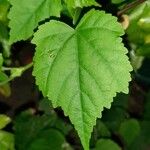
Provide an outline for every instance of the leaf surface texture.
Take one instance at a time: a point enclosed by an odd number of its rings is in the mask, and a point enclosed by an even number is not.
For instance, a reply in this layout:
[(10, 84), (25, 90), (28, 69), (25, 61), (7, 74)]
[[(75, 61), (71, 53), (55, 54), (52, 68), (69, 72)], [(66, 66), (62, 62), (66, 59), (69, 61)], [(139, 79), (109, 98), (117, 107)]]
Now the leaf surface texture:
[(120, 24), (118, 23), (116, 18), (102, 11), (90, 10), (81, 20), (77, 27), (74, 29), (64, 23), (57, 21), (51, 21), (39, 27), (39, 30), (34, 35), (32, 42), (37, 45), (34, 61), (34, 68), (33, 75), (36, 76), (36, 82), (43, 94), (51, 100), (54, 107), (61, 106), (65, 114), (69, 116), (71, 121), (74, 125), (76, 130), (77, 130), (83, 146), (85, 150), (89, 150), (89, 141), (91, 133), (96, 122), (96, 118), (99, 117), (104, 107), (110, 108), (113, 98), (116, 94), (116, 92), (121, 92), (128, 93), (128, 83), (130, 80), (130, 72), (132, 69), (126, 55), (127, 51), (123, 44), (122, 45), (120, 36), (124, 34), (123, 30)]

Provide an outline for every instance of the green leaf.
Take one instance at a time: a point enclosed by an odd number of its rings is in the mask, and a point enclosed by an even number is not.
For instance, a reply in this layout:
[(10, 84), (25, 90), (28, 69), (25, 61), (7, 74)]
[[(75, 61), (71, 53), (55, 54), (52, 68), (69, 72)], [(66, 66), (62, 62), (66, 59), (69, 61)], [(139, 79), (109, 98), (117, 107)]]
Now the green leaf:
[[(16, 148), (21, 150), (25, 150), (28, 149), (29, 145), (37, 138), (38, 138), (39, 134), (43, 132), (44, 129), (49, 129), (52, 123), (55, 118), (52, 116), (44, 116), (46, 115), (40, 116), (32, 116), (31, 114), (23, 113), (17, 117), (15, 121), (15, 134)], [(27, 133), (29, 134), (26, 134)]]
[(109, 130), (105, 124), (105, 123), (99, 120), (97, 120), (96, 129), (98, 138), (103, 137), (110, 137), (111, 135), (110, 131)]
[(150, 133), (149, 135), (150, 131), (150, 121), (145, 121), (145, 120), (141, 122), (140, 121), (141, 129), (141, 134), (138, 136), (142, 139), (141, 140), (140, 139), (141, 143), (139, 141), (139, 143), (144, 145), (148, 147), (149, 147), (150, 143)]
[[(150, 1), (145, 1), (144, 3), (138, 6), (130, 12), (129, 16), (130, 24), (127, 30), (128, 38), (131, 43), (134, 43), (131, 46), (136, 52), (137, 55), (148, 56), (150, 56), (150, 23)], [(138, 37), (137, 34), (134, 33), (138, 33)]]
[(128, 93), (128, 82), (131, 80), (129, 71), (133, 70), (132, 69), (126, 55), (127, 51), (124, 47), (119, 36), (123, 34), (123, 30), (120, 24), (118, 23), (116, 18), (102, 11), (90, 10), (82, 19), (76, 28), (74, 29), (63, 23), (58, 21), (51, 21), (39, 27), (39, 30), (35, 34), (32, 42), (37, 45), (34, 61), (34, 68), (33, 75), (36, 76), (36, 82), (43, 94), (52, 100), (53, 107), (61, 106), (65, 113), (65, 115), (69, 115), (71, 121), (74, 125), (76, 130), (77, 130), (82, 143), (85, 150), (89, 150), (89, 141), (93, 126), (96, 122), (96, 118), (99, 117), (104, 107), (110, 108), (113, 98), (116, 94), (116, 92), (121, 92)]
[(101, 119), (106, 125), (109, 129), (110, 130), (114, 133), (114, 132), (118, 131), (118, 127), (119, 128), (121, 123), (129, 117), (129, 114), (127, 113), (128, 105), (128, 97), (130, 97), (126, 94), (120, 93), (114, 98), (114, 102), (112, 104), (111, 109), (107, 110), (104, 110), (103, 113), (103, 117)]
[(130, 146), (130, 147), (127, 148), (130, 150), (148, 150), (150, 145), (150, 133), (149, 135), (150, 131), (150, 123), (149, 119), (148, 121), (146, 121), (142, 119), (142, 120), (143, 121), (139, 122), (141, 127), (141, 129), (140, 133), (136, 139), (134, 140)]
[(14, 138), (13, 134), (0, 130), (0, 150), (15, 150), (14, 147)]
[(28, 150), (61, 150), (63, 149), (63, 145), (65, 142), (64, 136), (58, 131), (54, 129), (48, 129), (50, 130), (46, 130), (41, 133), (40, 133), (36, 139), (32, 141), (31, 145), (30, 145)]
[(8, 76), (4, 73), (0, 71), (0, 82), (2, 82), (8, 80)]
[(138, 25), (141, 29), (142, 30), (150, 33), (149, 29), (150, 31), (150, 2), (146, 1), (148, 2), (145, 2), (145, 6), (142, 13), (139, 18), (138, 22), (137, 23)]
[(7, 17), (8, 11), (10, 6), (8, 1), (6, 0), (0, 0), (0, 21), (5, 24), (9, 23), (8, 22), (8, 18)]
[(8, 31), (6, 26), (1, 22), (0, 23), (0, 42), (4, 41), (3, 40), (8, 38)]
[(112, 2), (112, 3), (116, 4), (124, 2), (126, 0), (111, 0)]
[(143, 114), (144, 120), (148, 120), (149, 122), (150, 118), (150, 92), (148, 92), (146, 96), (146, 99), (144, 107), (144, 116)]
[(129, 99), (129, 95), (127, 94), (120, 93), (118, 94), (117, 95), (114, 100), (113, 105), (114, 106), (122, 108), (126, 110), (128, 109), (128, 105), (129, 101), (128, 103)]
[(107, 110), (103, 112), (103, 116), (102, 119), (109, 129), (113, 132), (117, 130), (118, 130), (119, 127), (122, 121), (124, 121), (127, 117), (128, 115), (124, 109), (117, 107), (111, 107), (111, 109), (109, 110)]
[(72, 128), (71, 124), (69, 124), (63, 120), (64, 119), (58, 117), (54, 110), (52, 106), (51, 101), (50, 101), (46, 98), (42, 100), (41, 100), (39, 104), (39, 110), (44, 111), (44, 114), (49, 115), (54, 115), (56, 119), (54, 119), (56, 120), (52, 123), (56, 126), (54, 127), (62, 131), (64, 135), (67, 135)]
[(8, 0), (0, 0), (0, 4), (4, 4), (8, 3)]
[(11, 90), (10, 86), (8, 82), (9, 82), (9, 78), (5, 73), (0, 71), (0, 93), (6, 97), (9, 97), (11, 94)]
[(147, 56), (148, 57), (149, 56), (150, 58), (150, 44), (145, 44), (143, 45), (138, 47), (136, 51), (136, 54), (142, 56)]
[(99, 4), (94, 0), (64, 0), (64, 1), (68, 7), (69, 8), (75, 8), (80, 7), (81, 8), (90, 6), (95, 5), (93, 6), (98, 6)]
[(55, 16), (59, 17), (60, 16), (61, 6), (61, 0), (20, 0), (10, 0), (12, 7), (9, 14), (10, 23), (9, 25), (11, 29), (10, 32), (10, 42), (12, 43), (21, 40), (25, 40), (29, 38), (33, 34), (33, 30), (38, 26), (38, 22), (50, 17), (51, 16)]
[(122, 136), (125, 142), (129, 147), (130, 143), (131, 145), (132, 143), (140, 133), (140, 125), (138, 121), (134, 119), (129, 119), (131, 120), (128, 120), (122, 123), (119, 130), (120, 135)]
[(73, 20), (73, 24), (76, 24), (79, 18), (81, 11), (83, 7), (96, 6), (101, 6), (94, 0), (77, 0), (79, 1), (75, 0), (64, 0), (64, 6), (65, 10), (64, 8), (65, 12), (67, 10), (69, 14), (69, 16), (71, 16)]
[(1, 53), (0, 54), (0, 70), (1, 72), (1, 68), (3, 64), (3, 57)]
[(97, 119), (96, 125), (93, 130), (91, 137), (90, 144), (91, 147), (94, 147), (95, 145), (96, 142), (97, 144), (97, 140), (101, 138), (110, 138), (111, 137), (111, 133), (107, 127), (104, 122), (103, 122), (99, 119)]
[(0, 129), (4, 128), (7, 124), (11, 122), (11, 120), (8, 116), (4, 115), (0, 115)]
[[(140, 5), (134, 9), (132, 9), (134, 10), (130, 12), (129, 17), (130, 22), (129, 26), (127, 30), (128, 37), (131, 43), (132, 42), (138, 44), (143, 44), (144, 40), (145, 33), (141, 30), (139, 25), (138, 24), (139, 19), (140, 19), (143, 12), (145, 8), (145, 3), (144, 3)], [(134, 33), (138, 33), (138, 37), (136, 34)]]
[(46, 98), (42, 99), (39, 103), (39, 109), (38, 107), (39, 110), (44, 112), (44, 113), (48, 115), (52, 113), (55, 113), (53, 107), (51, 103), (51, 101), (50, 101)]
[(6, 97), (9, 97), (11, 94), (11, 88), (9, 83), (5, 83), (4, 85), (0, 85), (0, 94), (1, 94)]
[(101, 139), (97, 142), (95, 150), (121, 150), (121, 149), (114, 141), (107, 139)]
[(81, 10), (81, 8), (77, 8), (72, 11), (73, 15), (72, 13), (73, 22), (74, 26), (76, 24), (80, 16), (82, 8)]
[[(43, 149), (42, 150), (56, 149), (60, 150), (61, 147), (65, 142), (64, 134), (68, 134), (68, 132), (70, 128), (70, 126), (59, 118), (57, 116), (55, 113), (47, 115), (38, 116), (34, 116), (30, 114), (27, 112), (23, 112), (21, 115), (17, 116), (16, 120), (15, 121), (15, 134), (16, 148), (20, 150), (25, 150), (29, 149), (32, 150), (34, 149), (39, 150)], [(52, 147), (56, 146), (55, 147), (55, 148)]]

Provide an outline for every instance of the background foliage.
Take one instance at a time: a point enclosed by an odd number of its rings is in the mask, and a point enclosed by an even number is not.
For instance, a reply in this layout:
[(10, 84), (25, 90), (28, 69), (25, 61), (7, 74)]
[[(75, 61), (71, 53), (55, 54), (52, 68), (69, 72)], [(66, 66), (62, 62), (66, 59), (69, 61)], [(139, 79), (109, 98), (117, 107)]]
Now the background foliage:
[[(150, 106), (150, 93), (149, 95), (150, 79), (149, 59), (150, 51), (150, 2), (147, 0), (88, 0), (84, 1), (68, 0), (37, 0), (8, 0), (0, 0), (0, 114), (0, 150), (47, 150), (52, 149), (61, 150), (79, 150), (84, 149), (99, 150), (119, 150), (123, 149), (132, 150), (146, 150), (150, 149), (150, 124), (149, 120)], [(75, 104), (65, 100), (77, 91), (82, 91), (83, 93), (75, 99)], [(121, 92), (128, 93), (128, 81), (130, 81), (129, 71), (131, 71), (132, 79), (129, 88), (129, 94), (117, 94), (110, 109), (110, 103), (117, 92)], [(119, 36), (122, 36), (125, 47), (121, 44)], [(33, 67), (33, 75), (36, 76), (36, 84), (32, 75), (32, 65)], [(129, 62), (126, 53), (127, 53), (133, 68), (133, 72)], [(37, 83), (42, 92), (41, 94), (36, 85)], [(92, 66), (97, 63), (96, 71)], [(48, 97), (51, 101), (43, 97), (43, 95)], [(86, 51), (90, 48), (92, 53)], [(96, 116), (101, 118), (96, 121)], [(60, 82), (64, 87), (60, 88)], [(123, 29), (124, 27), (125, 35), (123, 35)], [(59, 96), (60, 101), (56, 102)], [(77, 83), (82, 84), (78, 87)], [(79, 104), (82, 102), (84, 107)], [(50, 73), (51, 65), (53, 67)], [(93, 77), (95, 81), (93, 85)], [(102, 115), (99, 114), (102, 110)], [(87, 98), (88, 96), (92, 101)], [(61, 89), (61, 91), (56, 90)]]

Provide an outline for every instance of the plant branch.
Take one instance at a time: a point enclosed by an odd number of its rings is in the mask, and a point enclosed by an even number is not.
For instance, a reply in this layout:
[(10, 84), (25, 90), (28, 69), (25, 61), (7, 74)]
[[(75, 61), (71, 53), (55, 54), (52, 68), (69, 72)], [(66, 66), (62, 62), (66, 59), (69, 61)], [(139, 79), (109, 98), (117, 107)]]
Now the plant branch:
[(22, 73), (29, 69), (33, 66), (33, 62), (23, 67), (17, 67), (19, 68), (15, 67), (14, 68), (6, 67), (2, 67), (2, 70), (5, 71), (10, 71), (11, 73), (10, 77), (6, 80), (1, 82), (0, 81), (0, 86), (1, 86), (13, 80), (13, 79), (22, 75)]
[(23, 71), (25, 71), (32, 67), (33, 65), (33, 61), (32, 63), (25, 65), (27, 66), (19, 67), (11, 67), (13, 68), (9, 67), (2, 67), (2, 70), (5, 71), (9, 71), (13, 69), (18, 69), (16, 68), (21, 69), (23, 68)]
[(121, 10), (116, 14), (119, 16), (120, 16), (129, 10), (139, 5), (140, 4), (141, 4), (147, 0), (137, 0), (127, 5)]

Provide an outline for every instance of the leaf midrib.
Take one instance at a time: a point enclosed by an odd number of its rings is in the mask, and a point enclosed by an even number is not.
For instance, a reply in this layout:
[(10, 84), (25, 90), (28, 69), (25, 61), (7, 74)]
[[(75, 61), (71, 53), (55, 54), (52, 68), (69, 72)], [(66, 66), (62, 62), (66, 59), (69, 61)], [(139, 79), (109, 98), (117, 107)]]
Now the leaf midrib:
[(83, 145), (86, 144), (86, 140), (85, 142), (86, 138), (85, 133), (84, 121), (84, 117), (83, 112), (84, 112), (82, 100), (83, 100), (82, 94), (82, 90), (81, 83), (82, 82), (81, 77), (80, 62), (81, 64), (80, 57), (80, 52), (78, 51), (81, 51), (79, 47), (78, 37), (78, 33), (76, 30), (75, 38), (77, 46), (76, 53), (77, 67), (78, 72), (76, 73), (78, 74), (77, 77), (78, 84), (79, 94), (80, 98), (79, 96), (80, 101), (81, 113), (81, 118), (83, 123), (82, 124), (82, 134), (84, 138), (85, 139), (81, 139), (84, 140)]

